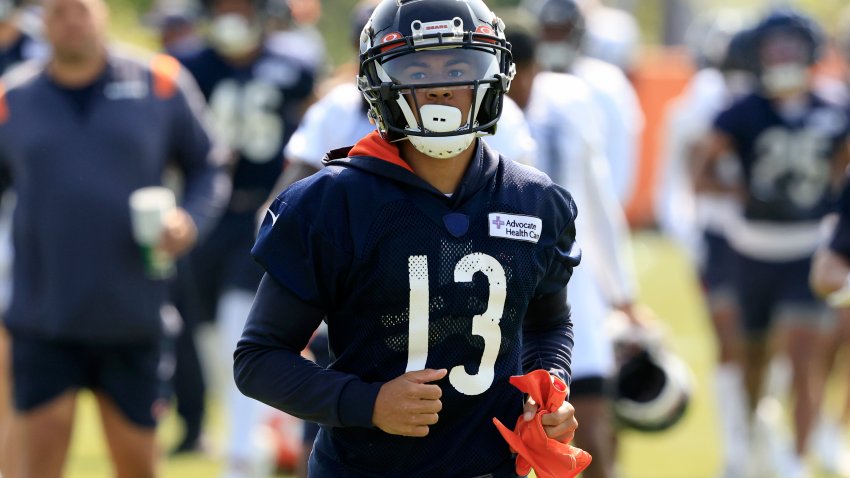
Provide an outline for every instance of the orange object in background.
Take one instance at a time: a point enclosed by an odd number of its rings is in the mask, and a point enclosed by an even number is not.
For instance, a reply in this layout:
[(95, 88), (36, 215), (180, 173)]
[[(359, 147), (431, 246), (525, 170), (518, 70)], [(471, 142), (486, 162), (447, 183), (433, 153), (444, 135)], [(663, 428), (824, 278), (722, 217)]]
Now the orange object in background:
[(650, 227), (655, 224), (654, 207), (660, 152), (663, 136), (664, 117), (669, 101), (680, 95), (695, 71), (691, 61), (684, 49), (654, 46), (650, 46), (643, 50), (630, 76), (637, 93), (645, 118), (645, 123), (638, 166), (636, 170), (632, 197), (626, 206), (626, 215), (632, 229)]
[(843, 82), (848, 76), (848, 66), (835, 44), (830, 44), (825, 50), (822, 60), (815, 67), (815, 74), (832, 78)]

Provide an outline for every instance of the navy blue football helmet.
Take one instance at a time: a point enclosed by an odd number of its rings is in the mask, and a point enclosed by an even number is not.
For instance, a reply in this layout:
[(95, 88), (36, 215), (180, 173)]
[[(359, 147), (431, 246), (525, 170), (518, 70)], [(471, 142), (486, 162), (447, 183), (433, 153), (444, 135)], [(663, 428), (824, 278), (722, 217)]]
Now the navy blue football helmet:
[[(361, 35), (358, 85), (369, 104), (371, 117), (384, 137), (392, 141), (408, 137), (446, 137), (471, 134), (480, 135), (494, 133), (502, 109), (504, 93), (508, 90), (514, 74), (514, 67), (504, 33), (504, 23), (480, 0), (385, 0), (375, 9)], [(461, 128), (442, 130), (424, 126), (415, 92), (435, 88), (468, 88), (472, 90), (472, 107), (467, 118), (460, 119)], [(454, 55), (455, 61), (466, 66), (461, 70), (453, 70), (450, 77), (437, 77), (409, 70), (418, 60), (437, 55)]]
[(688, 28), (685, 35), (685, 43), (695, 63), (698, 68), (720, 68), (726, 55), (732, 40), (744, 27), (745, 19), (737, 10), (727, 9), (720, 9), (702, 14), (695, 19)]
[(524, 0), (521, 4), (536, 20), (539, 30), (539, 40), (536, 47), (536, 55), (538, 63), (542, 68), (549, 71), (566, 72), (571, 70), (575, 62), (582, 54), (587, 31), (586, 18), (575, 0)]
[(719, 66), (722, 71), (744, 71), (756, 74), (756, 53), (754, 49), (754, 29), (747, 28), (739, 31), (732, 36), (726, 49), (725, 54)]
[(560, 27), (566, 35), (562, 40), (579, 49), (584, 41), (587, 28), (584, 14), (575, 0), (523, 0), (521, 6), (532, 14), (543, 29), (550, 27)]
[(808, 65), (814, 65), (821, 57), (825, 41), (823, 32), (818, 23), (803, 13), (792, 9), (782, 8), (773, 11), (754, 27), (753, 34), (753, 44), (756, 52), (758, 53), (767, 40), (777, 34), (789, 34), (798, 36), (805, 44), (807, 53), (806, 58)]

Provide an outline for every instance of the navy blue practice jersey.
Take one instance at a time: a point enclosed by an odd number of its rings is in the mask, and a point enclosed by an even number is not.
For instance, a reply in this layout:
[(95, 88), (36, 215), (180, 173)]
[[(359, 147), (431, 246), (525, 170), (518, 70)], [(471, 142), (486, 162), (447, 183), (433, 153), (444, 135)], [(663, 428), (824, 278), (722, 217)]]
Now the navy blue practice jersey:
[(512, 425), (522, 412), (522, 395), (508, 381), (508, 377), (539, 368), (560, 368), (568, 374), (569, 356), (559, 366), (548, 362), (552, 350), (534, 350), (523, 359), (523, 326), (528, 327), (527, 309), (530, 302), (563, 290), (581, 256), (575, 241), (575, 205), (567, 192), (538, 170), (501, 159), (481, 142), (459, 189), (449, 198), (421, 180), (397, 155), (397, 151), (373, 132), (352, 149), (338, 150), (324, 170), (291, 186), (275, 200), (261, 229), (253, 254), (269, 275), (304, 301), (325, 311), (332, 361), (329, 369), (355, 375), (367, 383), (387, 382), (409, 371), (446, 368), (450, 373), (438, 383), (443, 392), (440, 419), (425, 438), (402, 437), (363, 427), (324, 427), (315, 445), (315, 454), (329, 476), (474, 476), (501, 470), (513, 474), (513, 457), (492, 422), (493, 417)]
[(239, 67), (229, 63), (212, 48), (206, 48), (189, 57), (179, 58), (195, 77), (210, 106), (215, 130), (239, 156), (233, 179), (233, 194), (229, 212), (254, 213), (266, 200), (282, 170), (283, 162), (282, 151), (287, 141), (298, 125), (307, 99), (312, 93), (314, 82), (312, 71), (299, 60), (265, 48), (253, 62)]
[(829, 211), (831, 202), (830, 185), (833, 168), (832, 163), (838, 147), (846, 141), (850, 125), (846, 111), (811, 94), (805, 113), (793, 121), (783, 118), (770, 100), (754, 92), (740, 99), (715, 119), (715, 127), (730, 137), (734, 148), (741, 162), (747, 194), (744, 213), (746, 218), (752, 220), (790, 223), (817, 220)]

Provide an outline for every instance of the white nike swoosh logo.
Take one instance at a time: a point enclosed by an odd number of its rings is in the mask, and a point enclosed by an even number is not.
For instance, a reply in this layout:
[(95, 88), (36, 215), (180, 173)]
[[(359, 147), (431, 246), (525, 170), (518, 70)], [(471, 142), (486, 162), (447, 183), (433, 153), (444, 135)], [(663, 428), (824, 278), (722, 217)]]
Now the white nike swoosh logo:
[(271, 215), (272, 219), (272, 223), (274, 226), (279, 216), (279, 214), (277, 215), (272, 212), (270, 208), (268, 211), (267, 211), (269, 215)]

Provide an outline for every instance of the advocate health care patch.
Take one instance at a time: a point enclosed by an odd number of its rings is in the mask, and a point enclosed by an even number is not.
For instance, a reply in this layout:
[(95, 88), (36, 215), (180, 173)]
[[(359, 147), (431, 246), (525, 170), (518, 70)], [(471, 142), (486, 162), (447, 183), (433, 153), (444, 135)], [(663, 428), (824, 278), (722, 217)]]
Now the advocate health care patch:
[(490, 237), (498, 237), (508, 239), (519, 240), (537, 243), (542, 232), (542, 221), (539, 217), (512, 214), (500, 213), (488, 213), (489, 231)]

